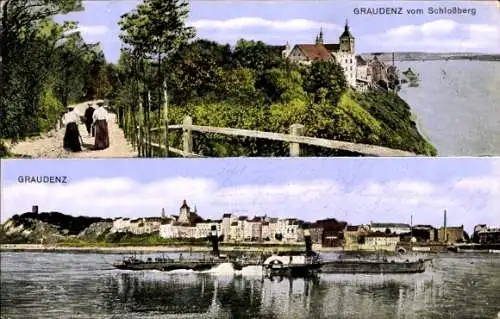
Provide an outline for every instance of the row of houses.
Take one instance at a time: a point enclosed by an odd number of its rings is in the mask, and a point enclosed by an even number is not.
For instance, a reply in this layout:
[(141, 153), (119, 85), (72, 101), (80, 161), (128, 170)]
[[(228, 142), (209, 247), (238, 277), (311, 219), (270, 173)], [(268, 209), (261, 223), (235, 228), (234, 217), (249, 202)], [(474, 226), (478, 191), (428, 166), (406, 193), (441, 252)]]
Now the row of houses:
[(257, 216), (250, 218), (247, 216), (239, 216), (229, 213), (223, 215), (221, 220), (205, 220), (197, 214), (196, 208), (192, 212), (185, 199), (179, 210), (179, 215), (166, 215), (163, 210), (161, 217), (154, 217), (134, 219), (126, 218), (118, 218), (113, 221), (113, 225), (111, 229), (111, 233), (122, 232), (129, 232), (135, 234), (141, 234), (159, 232), (160, 237), (167, 238), (205, 238), (209, 236), (213, 225), (221, 237), (222, 235), (225, 241), (231, 241), (235, 242), (244, 241), (264, 241), (299, 242), (303, 241), (303, 224), (300, 220), (291, 218), (283, 219), (273, 218), (266, 216)]
[(288, 59), (292, 62), (305, 65), (309, 65), (317, 61), (336, 61), (343, 69), (345, 78), (349, 86), (359, 91), (363, 92), (373, 88), (382, 88), (387, 89), (391, 80), (396, 77), (397, 72), (394, 66), (387, 65), (378, 59), (376, 55), (364, 58), (360, 55), (356, 55), (355, 46), (355, 40), (346, 21), (343, 33), (339, 36), (339, 43), (326, 43), (324, 40), (324, 35), (321, 29), (314, 43), (300, 44), (296, 44), (292, 47), (288, 42), (284, 45), (272, 46), (276, 51), (280, 52), (283, 57)]
[[(158, 232), (162, 238), (205, 238), (209, 236), (213, 225), (225, 242), (272, 242), (299, 243), (304, 240), (304, 228), (310, 229), (313, 243), (328, 247), (342, 247), (349, 250), (378, 249), (393, 250), (399, 242), (412, 242), (430, 243), (434, 242), (449, 243), (463, 242), (466, 238), (463, 225), (456, 227), (445, 226), (438, 228), (428, 225), (411, 225), (400, 223), (377, 223), (371, 222), (365, 225), (349, 225), (345, 222), (332, 219), (319, 220), (314, 223), (309, 223), (293, 218), (280, 219), (266, 216), (256, 216), (251, 218), (230, 213), (223, 214), (221, 220), (205, 220), (198, 215), (196, 208), (192, 211), (185, 199), (179, 209), (179, 215), (166, 215), (164, 209), (161, 217), (155, 217), (135, 219), (119, 218), (114, 220), (111, 232), (128, 232), (139, 234)], [(486, 242), (491, 234), (500, 234), (500, 233), (487, 228), (479, 230), (481, 234), (489, 234), (483, 236)]]

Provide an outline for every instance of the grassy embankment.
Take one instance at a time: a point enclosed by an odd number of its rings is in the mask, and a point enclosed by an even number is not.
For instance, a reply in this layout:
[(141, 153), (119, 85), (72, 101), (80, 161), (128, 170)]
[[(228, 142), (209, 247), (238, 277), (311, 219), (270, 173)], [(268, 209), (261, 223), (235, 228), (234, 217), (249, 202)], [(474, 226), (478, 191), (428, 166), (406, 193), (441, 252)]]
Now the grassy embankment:
[[(139, 235), (135, 235), (128, 233), (122, 233), (118, 234), (109, 234), (94, 241), (78, 239), (79, 238), (70, 238), (56, 244), (56, 246), (78, 248), (116, 248), (139, 247), (157, 247), (177, 249), (190, 249), (203, 251), (212, 249), (209, 241), (205, 239), (167, 239), (160, 237), (158, 233)], [(290, 244), (262, 242), (220, 242), (219, 246), (221, 250), (273, 250), (277, 249), (282, 250), (294, 250), (303, 248), (303, 244)]]
[[(299, 100), (293, 100), (287, 103), (275, 103), (268, 107), (250, 106), (240, 107), (229, 102), (199, 103), (183, 107), (172, 106), (169, 110), (169, 124), (180, 124), (185, 116), (191, 116), (194, 124), (219, 127), (228, 127), (273, 132), (287, 133), (291, 124), (298, 123), (304, 124), (304, 135), (350, 142), (383, 146), (413, 152), (420, 155), (435, 156), (438, 152), (419, 131), (414, 117), (408, 104), (396, 94), (379, 92), (369, 93), (361, 93), (348, 90), (341, 97), (337, 106), (322, 104), (312, 104)], [(226, 156), (288, 156), (288, 144), (281, 142), (211, 134), (195, 133), (194, 138), (194, 151), (207, 156), (221, 157)], [(304, 146), (303, 156), (321, 156), (352, 155), (354, 154), (344, 154), (340, 151)], [(180, 130), (170, 131), (170, 146), (182, 149), (182, 135)], [(152, 127), (158, 127), (160, 123), (157, 118), (152, 117)], [(153, 134), (153, 142), (161, 141), (161, 135)]]

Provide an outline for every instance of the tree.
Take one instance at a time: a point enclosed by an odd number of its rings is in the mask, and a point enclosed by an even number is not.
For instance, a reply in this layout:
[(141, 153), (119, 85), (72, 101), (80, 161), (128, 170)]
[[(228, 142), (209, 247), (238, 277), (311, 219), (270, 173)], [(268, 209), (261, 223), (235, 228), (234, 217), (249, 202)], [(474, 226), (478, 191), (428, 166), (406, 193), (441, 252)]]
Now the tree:
[(306, 94), (303, 88), (303, 82), (302, 77), (299, 71), (292, 69), (274, 68), (265, 71), (257, 85), (266, 95), (271, 102), (275, 102), (286, 103), (291, 101), (294, 99), (306, 100)]
[[(162, 66), (164, 59), (172, 54), (184, 43), (194, 37), (194, 29), (185, 25), (188, 13), (188, 3), (184, 0), (144, 0), (144, 2), (138, 5), (137, 9), (122, 16), (119, 25), (122, 31), (120, 38), (128, 46), (128, 50), (132, 56), (134, 61), (135, 77), (134, 94), (147, 111), (144, 118), (149, 133), (151, 127), (150, 114), (151, 105), (149, 96), (150, 92), (145, 88), (145, 83), (150, 81), (146, 78), (146, 63), (153, 59), (157, 60), (156, 92), (158, 109), (160, 113), (162, 103), (167, 103), (166, 99), (166, 82), (163, 75)], [(136, 114), (135, 103), (131, 111)], [(134, 131), (137, 126), (134, 116)], [(163, 93), (165, 93), (165, 98), (163, 99)]]
[(46, 129), (55, 123), (53, 116), (59, 117), (60, 107), (59, 103), (53, 99), (54, 88), (58, 83), (59, 79), (56, 70), (60, 61), (54, 57), (56, 49), (77, 26), (73, 23), (56, 24), (50, 17), (53, 15), (81, 9), (81, 2), (77, 0), (44, 0), (22, 1), (9, 0), (1, 2), (0, 19), (0, 79), (0, 116), (2, 120), (0, 128), (0, 136), (5, 137), (17, 138), (38, 133), (42, 129)]
[(281, 66), (284, 62), (282, 57), (261, 41), (250, 41), (242, 39), (237, 41), (233, 54), (233, 66), (235, 67), (250, 68), (255, 70), (260, 73), (264, 72), (265, 70)]
[(203, 40), (198, 40), (191, 43), (182, 45), (169, 61), (168, 72), (170, 74), (168, 82), (171, 89), (172, 95), (178, 105), (186, 105), (190, 100), (216, 93), (218, 86), (225, 79), (219, 69), (228, 65), (231, 57), (231, 52), (229, 46), (220, 45), (215, 42)]
[[(341, 95), (347, 90), (347, 83), (342, 69), (338, 63), (329, 61), (321, 61), (317, 62), (313, 62), (310, 69), (303, 69), (306, 80), (305, 81), (305, 90), (315, 96), (314, 100), (317, 104), (323, 99), (325, 99), (334, 106), (339, 102)], [(325, 89), (325, 91), (321, 91), (321, 89)], [(324, 96), (321, 92), (325, 92)]]

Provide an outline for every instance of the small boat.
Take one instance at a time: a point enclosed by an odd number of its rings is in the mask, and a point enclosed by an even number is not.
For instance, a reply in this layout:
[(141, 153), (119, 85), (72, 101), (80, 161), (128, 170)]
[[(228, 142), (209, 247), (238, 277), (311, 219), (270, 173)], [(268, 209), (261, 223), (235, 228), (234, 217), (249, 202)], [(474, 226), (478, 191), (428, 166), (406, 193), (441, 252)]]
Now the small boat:
[(115, 268), (125, 270), (152, 270), (167, 271), (184, 269), (182, 270), (193, 270), (198, 271), (205, 270), (209, 270), (223, 263), (229, 262), (229, 259), (219, 253), (218, 244), (218, 238), (217, 231), (213, 225), (210, 237), (212, 244), (213, 251), (211, 256), (200, 258), (183, 258), (182, 253), (180, 254), (178, 259), (166, 258), (165, 257), (159, 258), (148, 258), (145, 260), (139, 259), (134, 256), (125, 258), (112, 264)]
[(323, 262), (321, 269), (321, 273), (328, 273), (359, 274), (404, 274), (421, 273), (425, 272), (427, 264), (432, 261), (429, 259), (419, 259), (415, 261), (409, 261), (408, 259), (404, 261), (396, 261), (394, 260), (390, 261), (384, 258), (383, 260), (361, 260), (349, 259)]

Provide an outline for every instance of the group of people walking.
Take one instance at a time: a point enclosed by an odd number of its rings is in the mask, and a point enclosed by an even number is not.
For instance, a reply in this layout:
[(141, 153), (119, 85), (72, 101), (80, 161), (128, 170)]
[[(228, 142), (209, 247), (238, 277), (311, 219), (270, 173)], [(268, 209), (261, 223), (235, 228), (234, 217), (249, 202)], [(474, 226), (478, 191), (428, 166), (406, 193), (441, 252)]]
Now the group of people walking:
[(62, 123), (66, 128), (63, 143), (64, 149), (74, 152), (82, 151), (83, 138), (82, 140), (78, 127), (78, 124), (82, 118), (85, 124), (87, 132), (89, 136), (95, 137), (94, 150), (102, 150), (108, 148), (110, 144), (108, 125), (108, 118), (107, 105), (105, 105), (104, 101), (98, 101), (96, 109), (93, 105), (93, 103), (89, 103), (82, 117), (73, 106), (69, 106), (66, 113), (62, 116)]

